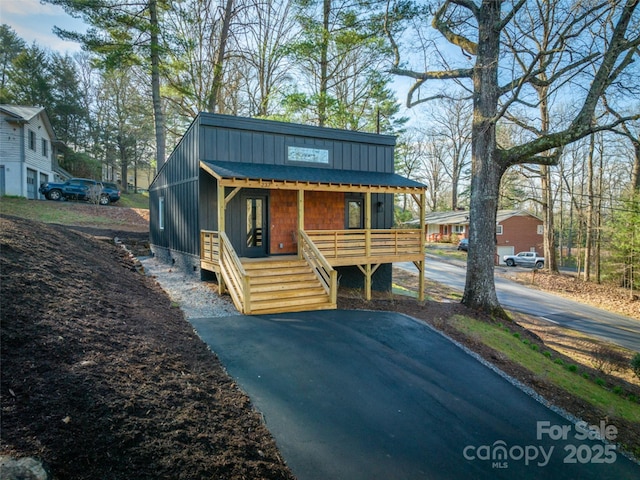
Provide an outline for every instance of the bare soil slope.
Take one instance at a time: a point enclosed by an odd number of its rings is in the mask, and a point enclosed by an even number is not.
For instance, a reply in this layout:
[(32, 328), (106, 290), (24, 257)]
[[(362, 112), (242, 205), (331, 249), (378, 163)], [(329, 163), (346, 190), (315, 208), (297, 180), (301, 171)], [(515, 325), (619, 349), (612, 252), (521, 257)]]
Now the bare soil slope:
[(156, 283), (134, 271), (125, 250), (71, 229), (2, 216), (0, 220), (1, 316), (1, 431), (0, 454), (37, 457), (45, 461), (55, 478), (92, 479), (183, 479), (205, 478), (228, 479), (293, 479), (260, 417), (217, 360)]

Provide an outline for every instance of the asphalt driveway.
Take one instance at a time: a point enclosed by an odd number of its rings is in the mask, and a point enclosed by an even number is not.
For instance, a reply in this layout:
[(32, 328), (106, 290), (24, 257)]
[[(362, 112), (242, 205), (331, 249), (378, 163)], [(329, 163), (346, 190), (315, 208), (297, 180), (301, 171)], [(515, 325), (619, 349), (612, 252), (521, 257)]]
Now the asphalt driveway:
[(323, 479), (417, 479), (548, 478), (613, 479), (640, 478), (640, 468), (611, 447), (587, 438), (588, 427), (580, 428), (535, 400), (423, 323), (395, 313), (338, 310), (275, 315), (191, 319), (194, 328), (215, 353), (262, 414), (288, 464), (300, 480)]

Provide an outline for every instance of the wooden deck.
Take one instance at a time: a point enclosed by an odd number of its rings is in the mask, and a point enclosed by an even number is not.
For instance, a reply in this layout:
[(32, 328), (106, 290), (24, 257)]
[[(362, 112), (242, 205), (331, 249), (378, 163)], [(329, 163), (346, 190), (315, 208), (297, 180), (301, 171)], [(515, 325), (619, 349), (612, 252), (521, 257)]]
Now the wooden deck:
[(334, 231), (318, 230), (306, 231), (308, 236), (318, 249), (332, 266), (358, 265), (392, 263), (402, 261), (420, 261), (424, 259), (424, 254), (421, 239), (421, 231), (404, 229), (384, 230), (362, 230), (342, 230)]
[(201, 231), (201, 268), (216, 273), (223, 294), (228, 289), (237, 309), (244, 314), (278, 313), (319, 309), (335, 309), (337, 301), (337, 274), (334, 267), (351, 265), (359, 267), (365, 277), (365, 298), (371, 298), (371, 278), (376, 269), (382, 264), (404, 261), (424, 262), (422, 230), (350, 230), (330, 231), (299, 231), (299, 252), (298, 256), (271, 257), (260, 259), (239, 258), (225, 234), (213, 231)]

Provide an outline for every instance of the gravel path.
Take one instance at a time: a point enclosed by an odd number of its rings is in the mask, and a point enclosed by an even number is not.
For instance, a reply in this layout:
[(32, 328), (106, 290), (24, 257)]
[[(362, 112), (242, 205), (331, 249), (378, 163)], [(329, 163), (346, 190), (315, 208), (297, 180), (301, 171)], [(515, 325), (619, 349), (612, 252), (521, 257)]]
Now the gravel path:
[(187, 319), (210, 317), (223, 317), (236, 315), (240, 314), (235, 308), (229, 297), (220, 297), (214, 287), (195, 276), (187, 274), (153, 257), (139, 257), (138, 259), (144, 267), (145, 274), (154, 278), (167, 293), (171, 299), (183, 310)]

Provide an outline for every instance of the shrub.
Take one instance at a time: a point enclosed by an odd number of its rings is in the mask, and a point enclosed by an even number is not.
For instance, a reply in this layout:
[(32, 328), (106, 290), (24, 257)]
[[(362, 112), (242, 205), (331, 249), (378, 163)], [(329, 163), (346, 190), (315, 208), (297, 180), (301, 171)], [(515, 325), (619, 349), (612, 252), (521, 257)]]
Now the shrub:
[(636, 353), (632, 358), (630, 363), (631, 367), (632, 370), (637, 377), (640, 378), (640, 353)]
[(607, 374), (616, 371), (622, 371), (629, 367), (627, 359), (623, 353), (615, 347), (605, 344), (596, 344), (593, 349), (592, 354), (592, 363), (595, 369)]
[(576, 372), (577, 370), (577, 366), (574, 364), (569, 364), (571, 365), (567, 365), (567, 369), (572, 372)]

